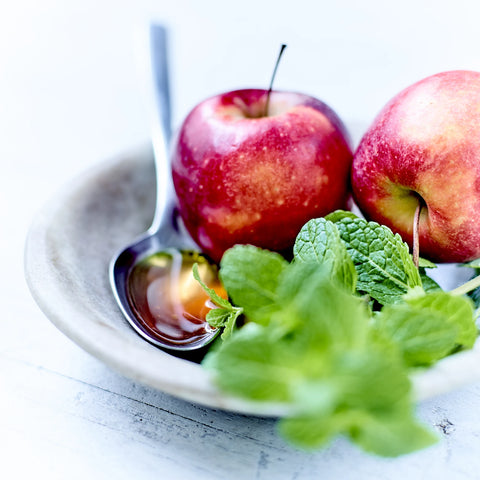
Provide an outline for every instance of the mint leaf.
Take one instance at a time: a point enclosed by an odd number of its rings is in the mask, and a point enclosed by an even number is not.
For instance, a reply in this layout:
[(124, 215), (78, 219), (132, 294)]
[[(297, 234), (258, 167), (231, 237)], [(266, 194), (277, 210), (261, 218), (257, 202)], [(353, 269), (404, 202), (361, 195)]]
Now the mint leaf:
[(425, 270), (426, 267), (419, 267), (419, 271), (421, 279), (423, 289), (427, 292), (439, 290), (443, 290), (442, 289), (439, 284), (428, 275)]
[(207, 313), (206, 319), (210, 326), (216, 328), (220, 328), (225, 326), (228, 322), (231, 314), (231, 310), (223, 308), (214, 308)]
[(355, 292), (357, 275), (354, 265), (341, 238), (338, 230), (335, 224), (322, 218), (318, 218), (311, 220), (304, 225), (297, 236), (293, 249), (295, 261), (306, 263), (308, 262), (320, 264), (330, 272), (331, 278), (345, 286), (347, 290)]
[(350, 211), (341, 210), (337, 210), (333, 212), (332, 212), (324, 217), (325, 219), (334, 223), (335, 223), (345, 218), (355, 219), (359, 218), (357, 215)]
[(215, 372), (217, 385), (224, 390), (242, 397), (254, 400), (273, 401), (289, 401), (291, 397), (290, 386), (301, 375), (296, 368), (297, 363), (290, 349), (270, 335), (267, 327), (252, 322), (247, 324), (239, 330), (227, 341), (221, 344), (217, 350), (208, 352), (203, 363), (205, 367)]
[(243, 308), (234, 306), (226, 299), (218, 295), (214, 289), (210, 288), (201, 280), (197, 262), (192, 266), (193, 276), (203, 289), (210, 297), (213, 303), (219, 307), (211, 309), (206, 316), (206, 320), (213, 328), (225, 328), (221, 335), (222, 340), (226, 340), (231, 335), (235, 327), (237, 319), (243, 312)]
[(368, 222), (359, 218), (354, 219), (345, 217), (335, 223), (355, 265), (358, 274), (357, 289), (368, 294), (381, 304), (396, 303), (411, 288), (422, 285), (420, 274), (414, 264), (407, 245), (402, 240), (398, 234), (394, 234), (390, 229), (375, 222)]
[(330, 379), (330, 384), (324, 382), (319, 384), (316, 392), (312, 387), (300, 393), (308, 399), (321, 398), (315, 411), (312, 407), (304, 413), (289, 418), (281, 419), (279, 427), (283, 435), (294, 444), (307, 448), (315, 448), (324, 444), (334, 435), (345, 434), (366, 450), (384, 456), (397, 456), (431, 445), (437, 438), (414, 419), (409, 399), (410, 385), (403, 366), (393, 351), (386, 352), (381, 348), (377, 349), (374, 343), (370, 352), (350, 352), (336, 362), (334, 368), (335, 373)]
[(365, 450), (380, 455), (387, 457), (394, 457), (406, 454), (431, 446), (438, 440), (435, 434), (419, 423), (411, 415), (402, 415), (385, 417), (381, 415), (377, 417), (373, 416), (366, 418), (360, 419), (359, 425), (351, 434), (351, 438)]
[(386, 457), (394, 457), (410, 453), (432, 445), (437, 441), (437, 437), (409, 415), (402, 415), (386, 417), (367, 415), (360, 411), (340, 411), (332, 415), (300, 416), (281, 420), (279, 426), (280, 432), (295, 445), (310, 449), (319, 447), (324, 445), (334, 436), (342, 433), (350, 436), (353, 441), (369, 452)]
[(472, 305), (466, 298), (452, 295), (447, 292), (439, 291), (406, 298), (405, 302), (385, 306), (375, 318), (375, 326), (393, 340), (401, 351), (408, 366), (429, 365), (448, 355), (460, 346), (471, 348), (477, 336)]
[(409, 300), (408, 303), (415, 308), (428, 309), (439, 315), (445, 315), (449, 320), (453, 324), (458, 328), (458, 334), (455, 340), (458, 346), (469, 348), (473, 347), (478, 334), (475, 322), (473, 303), (468, 297), (454, 295), (448, 292), (431, 292), (424, 296)]
[(329, 272), (316, 264), (293, 263), (286, 268), (279, 277), (277, 292), (277, 308), (271, 318), (281, 327), (289, 326), (298, 336), (305, 335), (305, 344), (312, 344), (317, 348), (331, 348), (338, 349), (351, 347), (364, 344), (369, 318), (369, 314), (363, 301), (359, 298), (354, 296), (330, 281)]
[(223, 298), (218, 295), (214, 289), (210, 288), (201, 280), (198, 268), (198, 264), (196, 262), (192, 268), (193, 278), (200, 284), (204, 291), (208, 294), (210, 298), (214, 303), (220, 307), (231, 310), (232, 306), (228, 300)]
[(471, 268), (476, 268), (474, 269), (480, 268), (480, 258), (479, 258), (463, 264), (461, 265), (463, 266)]
[(334, 437), (342, 433), (342, 429), (343, 425), (348, 424), (350, 419), (344, 419), (344, 417), (349, 417), (348, 413), (344, 414), (340, 412), (334, 414), (330, 413), (322, 414), (318, 411), (317, 414), (297, 415), (297, 416), (282, 418), (278, 425), (280, 434), (290, 442), (295, 445), (307, 449), (313, 449), (324, 446)]
[(426, 258), (419, 257), (419, 267), (422, 268), (428, 268), (432, 269), (437, 268), (437, 265), (429, 260), (425, 259)]
[(210, 310), (207, 314), (206, 319), (209, 324), (210, 325), (215, 328), (224, 328), (224, 329), (221, 335), (222, 340), (227, 340), (232, 334), (235, 328), (237, 320), (243, 312), (243, 309), (240, 307), (233, 307), (230, 309), (218, 308)]
[(439, 317), (433, 313), (415, 309), (407, 304), (386, 305), (380, 315), (376, 318), (377, 324), (400, 348), (404, 356), (405, 361), (408, 366), (418, 366), (431, 364), (449, 354), (456, 345), (455, 339), (459, 330), (444, 316)]
[(243, 308), (245, 314), (250, 320), (262, 323), (267, 318), (268, 310), (277, 300), (276, 290), (279, 276), (289, 264), (281, 255), (249, 245), (238, 245), (226, 251), (222, 258), (220, 266), (220, 278), (234, 304), (239, 305)]

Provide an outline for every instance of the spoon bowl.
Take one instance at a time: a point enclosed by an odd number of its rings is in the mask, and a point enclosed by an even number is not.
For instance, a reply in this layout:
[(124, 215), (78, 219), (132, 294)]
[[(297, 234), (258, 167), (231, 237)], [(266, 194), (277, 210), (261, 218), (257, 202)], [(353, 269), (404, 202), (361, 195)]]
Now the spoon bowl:
[(156, 110), (152, 138), (156, 169), (157, 195), (155, 214), (151, 227), (139, 238), (115, 254), (110, 264), (110, 283), (115, 298), (124, 316), (137, 333), (155, 346), (172, 351), (188, 351), (200, 349), (212, 341), (219, 331), (210, 327), (205, 318), (208, 311), (214, 307), (196, 282), (185, 283), (185, 277), (190, 280), (193, 263), (198, 263), (211, 284), (218, 282), (216, 267), (205, 257), (195, 250), (196, 246), (180, 229), (176, 212), (173, 188), (168, 159), (168, 146), (171, 135), (171, 113), (168, 77), (167, 40), (166, 29), (160, 25), (151, 25), (150, 30), (150, 61)]

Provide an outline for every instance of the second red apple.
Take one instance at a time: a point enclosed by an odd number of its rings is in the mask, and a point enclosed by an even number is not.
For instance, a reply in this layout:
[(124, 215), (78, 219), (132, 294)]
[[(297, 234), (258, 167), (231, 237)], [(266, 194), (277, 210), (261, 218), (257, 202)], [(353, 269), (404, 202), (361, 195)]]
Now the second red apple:
[(266, 90), (246, 89), (222, 94), (203, 101), (187, 116), (173, 143), (172, 170), (180, 214), (187, 229), (200, 248), (215, 261), (219, 261), (224, 251), (235, 244), (250, 244), (276, 251), (290, 249), (302, 225), (311, 218), (325, 215), (333, 210), (345, 207), (349, 196), (348, 183), (352, 154), (346, 130), (338, 116), (321, 101), (303, 94), (284, 92), (272, 92), (269, 102), (269, 112), (265, 114), (267, 95)]
[(395, 96), (381, 111), (360, 142), (352, 167), (352, 186), (356, 202), (366, 217), (388, 226), (406, 241), (413, 244), (413, 227), (415, 212), (418, 206), (422, 206), (419, 222), (419, 235), (420, 255), (437, 262), (466, 262), (480, 257), (480, 73), (471, 71), (447, 71), (428, 77), (408, 87)]

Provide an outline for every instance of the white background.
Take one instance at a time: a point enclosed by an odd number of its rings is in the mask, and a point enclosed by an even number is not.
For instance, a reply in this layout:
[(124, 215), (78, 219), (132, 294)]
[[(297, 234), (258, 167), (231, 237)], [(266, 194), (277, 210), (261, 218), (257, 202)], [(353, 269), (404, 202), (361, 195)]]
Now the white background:
[(180, 0), (132, 1), (0, 0), (0, 284), (2, 307), (0, 339), (0, 470), (4, 478), (157, 478), (429, 478), (476, 478), (480, 467), (480, 388), (478, 384), (419, 406), (420, 416), (440, 432), (444, 441), (430, 450), (392, 461), (369, 457), (340, 440), (329, 449), (311, 456), (291, 449), (275, 436), (273, 422), (210, 411), (136, 385), (109, 370), (56, 331), (31, 300), (23, 278), (23, 246), (28, 227), (40, 207), (63, 184), (86, 169), (126, 149), (149, 142), (148, 108), (138, 72), (137, 35), (151, 18), (167, 22), (171, 32), (172, 88), (175, 126), (199, 100), (221, 91), (245, 87), (267, 87), (280, 43), (289, 44), (276, 79), (276, 88), (296, 90), (317, 96), (334, 108), (352, 130), (355, 141), (387, 100), (405, 86), (428, 75), (447, 69), (479, 69), (480, 3), (472, 1), (278, 1), (245, 0), (241, 2)]

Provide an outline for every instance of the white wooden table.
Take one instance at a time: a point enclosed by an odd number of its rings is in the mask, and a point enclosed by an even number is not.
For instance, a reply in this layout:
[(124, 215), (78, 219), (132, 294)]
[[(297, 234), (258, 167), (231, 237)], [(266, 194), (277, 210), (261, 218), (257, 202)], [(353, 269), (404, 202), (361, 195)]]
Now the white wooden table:
[(218, 1), (150, 1), (124, 2), (83, 0), (38, 2), (21, 0), (0, 5), (0, 256), (2, 263), (0, 282), (2, 306), (0, 345), (0, 477), (7, 479), (105, 479), (299, 479), (322, 478), (386, 479), (420, 478), (477, 479), (480, 467), (480, 385), (474, 385), (419, 405), (418, 415), (440, 433), (441, 443), (425, 451), (390, 461), (367, 455), (341, 439), (315, 454), (296, 451), (276, 436), (275, 421), (227, 413), (190, 404), (121, 377), (82, 350), (56, 330), (35, 305), (23, 279), (23, 244), (28, 227), (39, 207), (70, 178), (117, 152), (145, 142), (149, 134), (148, 117), (135, 69), (135, 29), (150, 17), (169, 20), (172, 32), (172, 75), (176, 124), (202, 98), (222, 90), (267, 84), (279, 43), (290, 43), (279, 73), (277, 87), (305, 91), (326, 100), (358, 133), (397, 90), (428, 74), (453, 68), (479, 68), (477, 21), (480, 9), (474, 2), (458, 1), (454, 3), (406, 1), (392, 7), (386, 2), (340, 1), (334, 6), (308, 6), (309, 1), (277, 2), (274, 7), (246, 0), (240, 6)]

